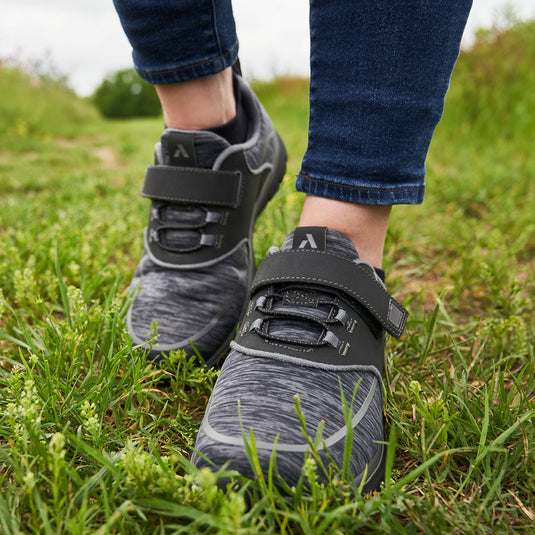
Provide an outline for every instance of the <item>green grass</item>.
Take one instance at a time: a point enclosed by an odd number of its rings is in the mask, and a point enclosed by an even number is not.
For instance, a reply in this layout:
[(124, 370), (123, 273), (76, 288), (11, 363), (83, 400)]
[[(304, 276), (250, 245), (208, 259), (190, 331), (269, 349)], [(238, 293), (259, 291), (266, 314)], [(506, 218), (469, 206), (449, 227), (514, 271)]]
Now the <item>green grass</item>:
[[(162, 127), (161, 120), (103, 121), (91, 106), (52, 80), (29, 78), (14, 68), (0, 68), (0, 105), (0, 485), (0, 533), (66, 534), (261, 533), (532, 533), (535, 517), (535, 366), (534, 343), (535, 163), (534, 24), (528, 22), (502, 35), (485, 35), (471, 52), (462, 55), (455, 72), (443, 120), (437, 129), (428, 159), (427, 196), (422, 207), (395, 207), (385, 257), (389, 288), (411, 311), (409, 325), (402, 340), (389, 340), (385, 385), (387, 430), (390, 444), (387, 481), (381, 494), (363, 497), (338, 476), (323, 485), (314, 482), (315, 456), (305, 463), (304, 474), (312, 484), (308, 490), (299, 484), (283, 498), (268, 481), (255, 480), (225, 493), (217, 489), (216, 478), (226, 475), (194, 470), (187, 459), (217, 372), (175, 355), (162, 369), (151, 365), (125, 335), (126, 290), (141, 251), (141, 237), (148, 205), (138, 194), (144, 170)], [(257, 224), (255, 251), (258, 260), (296, 225), (302, 198), (292, 188), (306, 144), (307, 81), (285, 79), (255, 86), (289, 147), (289, 170), (282, 187)]]

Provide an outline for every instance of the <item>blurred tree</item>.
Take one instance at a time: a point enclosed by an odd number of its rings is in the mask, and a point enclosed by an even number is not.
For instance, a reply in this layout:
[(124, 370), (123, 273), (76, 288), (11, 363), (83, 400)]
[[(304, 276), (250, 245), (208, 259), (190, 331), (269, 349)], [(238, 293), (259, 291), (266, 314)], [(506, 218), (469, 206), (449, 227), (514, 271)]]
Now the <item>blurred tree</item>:
[(93, 96), (93, 101), (103, 116), (110, 118), (138, 117), (147, 116), (157, 116), (161, 114), (161, 107), (155, 91), (152, 85), (141, 79), (134, 69), (130, 68), (113, 73), (106, 78), (96, 90)]

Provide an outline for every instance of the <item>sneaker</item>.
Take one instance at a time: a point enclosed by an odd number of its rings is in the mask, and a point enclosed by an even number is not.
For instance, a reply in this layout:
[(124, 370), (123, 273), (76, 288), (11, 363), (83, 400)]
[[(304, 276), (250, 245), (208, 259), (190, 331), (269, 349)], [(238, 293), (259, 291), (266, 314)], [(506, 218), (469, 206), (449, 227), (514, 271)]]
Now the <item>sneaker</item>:
[[(365, 493), (378, 488), (384, 477), (385, 451), (383, 427), (382, 377), (386, 331), (397, 337), (403, 332), (407, 317), (406, 310), (389, 295), (375, 269), (359, 257), (351, 241), (343, 234), (325, 228), (303, 227), (295, 230), (285, 241), (280, 250), (271, 251), (261, 264), (252, 285), (250, 303), (240, 331), (224, 364), (211, 396), (197, 439), (192, 460), (197, 467), (219, 468), (225, 465), (252, 479), (255, 475), (247, 457), (244, 436), (249, 440), (252, 429), (260, 465), (265, 479), (273, 452), (280, 477), (290, 486), (298, 484), (308, 447), (294, 408), (294, 396), (298, 395), (307, 426), (307, 433), (313, 440), (320, 426), (324, 426), (320, 457), (327, 468), (331, 459), (340, 470), (344, 468), (344, 450), (350, 448), (348, 469), (353, 480)], [(351, 409), (349, 431), (344, 417), (342, 395)]]
[(126, 319), (128, 331), (134, 343), (148, 350), (150, 358), (158, 360), (171, 350), (185, 350), (188, 355), (200, 354), (208, 365), (214, 364), (227, 349), (247, 303), (247, 293), (255, 268), (252, 240), (254, 222), (278, 187), (286, 170), (286, 152), (265, 111), (248, 85), (235, 73), (235, 79), (249, 123), (246, 142), (233, 145), (214, 132), (166, 129), (155, 149), (155, 164), (148, 167), (141, 194), (152, 200), (149, 221), (144, 237), (144, 251), (131, 284), (133, 300)]

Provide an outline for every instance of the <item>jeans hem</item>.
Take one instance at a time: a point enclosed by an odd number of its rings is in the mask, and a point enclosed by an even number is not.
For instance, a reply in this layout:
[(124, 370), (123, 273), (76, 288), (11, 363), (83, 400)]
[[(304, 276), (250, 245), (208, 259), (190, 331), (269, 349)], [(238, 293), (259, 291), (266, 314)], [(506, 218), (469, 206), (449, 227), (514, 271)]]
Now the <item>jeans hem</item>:
[(328, 198), (351, 203), (380, 206), (389, 206), (399, 204), (420, 204), (423, 202), (425, 190), (425, 184), (396, 186), (374, 187), (363, 185), (348, 185), (337, 183), (323, 179), (313, 178), (304, 174), (297, 174), (296, 190), (307, 194), (319, 197)]
[(145, 70), (136, 64), (134, 55), (134, 62), (135, 68), (140, 77), (151, 84), (161, 85), (186, 82), (213, 75), (218, 73), (233, 65), (238, 60), (238, 42), (231, 49), (219, 55), (190, 65), (171, 67), (164, 69), (155, 71), (151, 70)]

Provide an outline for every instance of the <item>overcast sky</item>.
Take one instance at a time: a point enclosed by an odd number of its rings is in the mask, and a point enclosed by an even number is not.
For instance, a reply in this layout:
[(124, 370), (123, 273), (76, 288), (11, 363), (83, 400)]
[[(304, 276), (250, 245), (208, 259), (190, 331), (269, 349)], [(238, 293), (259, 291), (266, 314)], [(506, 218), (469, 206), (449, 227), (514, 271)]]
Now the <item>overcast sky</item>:
[[(67, 75), (71, 86), (82, 95), (90, 94), (107, 73), (131, 66), (131, 49), (122, 31), (111, 0), (0, 0), (0, 58), (15, 57), (22, 60), (34, 59), (45, 60), (48, 56), (60, 72)], [(234, 0), (233, 4), (240, 42), (240, 58), (245, 74), (249, 77), (268, 78), (275, 74), (308, 74), (308, 0)], [(465, 42), (469, 42), (474, 29), (491, 26), (505, 4), (506, 0), (475, 0), (465, 36)], [(513, 0), (508, 2), (520, 18), (535, 18), (535, 0)]]

